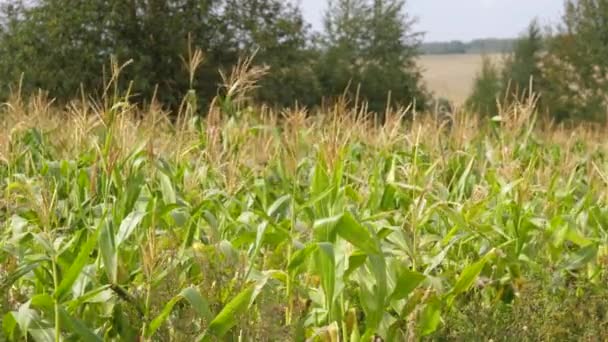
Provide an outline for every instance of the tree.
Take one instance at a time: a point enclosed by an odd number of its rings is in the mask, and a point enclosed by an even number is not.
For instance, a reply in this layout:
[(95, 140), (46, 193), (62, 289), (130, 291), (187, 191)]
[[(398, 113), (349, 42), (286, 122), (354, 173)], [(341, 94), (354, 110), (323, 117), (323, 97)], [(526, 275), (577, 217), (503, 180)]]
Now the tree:
[[(136, 100), (150, 99), (158, 85), (157, 97), (165, 104), (178, 103), (189, 83), (180, 57), (186, 50), (188, 36), (192, 35), (194, 43), (207, 53), (207, 70), (202, 69), (201, 74), (214, 75), (205, 85), (217, 83), (217, 52), (222, 53), (221, 60), (229, 63), (236, 59), (231, 50), (213, 37), (212, 32), (222, 30), (215, 10), (219, 5), (219, 1), (213, 0), (198, 1), (190, 0), (38, 0), (27, 6), (20, 0), (13, 0), (3, 7), (2, 17), (5, 24), (0, 36), (0, 78), (3, 84), (14, 84), (23, 75), (23, 91), (29, 93), (39, 88), (49, 91), (50, 95), (61, 100), (68, 100), (76, 96), (81, 85), (88, 92), (101, 90), (104, 82), (102, 72), (114, 55), (121, 64), (131, 58), (134, 63), (124, 70), (123, 80), (132, 81)], [(197, 90), (211, 97), (216, 90), (204, 86)], [(209, 68), (215, 69), (211, 74)]]
[[(198, 71), (193, 86), (203, 105), (215, 96), (220, 79), (218, 70), (232, 67), (241, 56), (249, 55), (259, 48), (258, 62), (271, 65), (270, 86), (275, 86), (260, 98), (279, 104), (287, 104), (295, 94), (305, 94), (301, 89), (291, 90), (299, 84), (282, 80), (300, 77), (301, 71), (297, 65), (308, 58), (304, 48), (308, 39), (305, 25), (298, 8), (289, 2), (277, 0), (37, 0), (28, 5), (22, 0), (9, 0), (1, 9), (2, 28), (0, 35), (0, 83), (5, 84), (17, 84), (23, 72), (23, 91), (29, 93), (41, 87), (60, 100), (68, 100), (78, 95), (80, 84), (87, 91), (101, 90), (103, 84), (102, 71), (113, 55), (122, 63), (132, 58), (133, 63), (123, 71), (123, 81), (131, 82), (135, 100), (142, 102), (150, 100), (154, 96), (165, 104), (176, 108), (191, 84), (182, 59), (190, 43), (204, 52), (205, 61)], [(6, 96), (6, 88), (0, 95)], [(281, 97), (273, 94), (287, 94)]]
[(236, 46), (241, 47), (244, 52), (249, 55), (256, 53), (255, 61), (270, 67), (269, 73), (261, 82), (257, 92), (257, 100), (265, 103), (282, 106), (288, 106), (296, 103), (311, 106), (319, 103), (321, 95), (317, 78), (313, 68), (317, 53), (311, 45), (310, 25), (304, 21), (300, 8), (292, 3), (282, 0), (227, 0), (227, 4), (224, 14), (225, 21), (235, 25), (232, 29)]
[[(0, 75), (3, 87), (16, 84), (24, 73), (23, 91), (28, 93), (39, 87), (51, 90), (59, 96), (75, 95), (81, 82), (87, 87), (93, 86), (100, 77), (91, 78), (92, 68), (100, 76), (104, 60), (109, 57), (108, 51), (110, 46), (102, 27), (90, 24), (101, 21), (99, 17), (110, 11), (102, 2), (74, 1), (62, 8), (59, 1), (49, 1), (47, 6), (29, 6), (22, 0), (6, 1), (2, 6), (2, 20), (0, 36)], [(5, 96), (8, 89), (4, 88), (3, 92)]]
[(497, 100), (501, 90), (501, 82), (499, 70), (490, 57), (483, 55), (482, 67), (475, 79), (472, 93), (466, 102), (465, 106), (470, 110), (483, 115), (496, 116), (498, 113)]
[(553, 36), (548, 39), (547, 54), (543, 58), (543, 80), (542, 90), (544, 101), (548, 111), (559, 120), (581, 120), (606, 121), (606, 115), (608, 107), (608, 54), (608, 0), (568, 0), (565, 4), (565, 13)]
[(540, 68), (543, 48), (543, 37), (538, 23), (535, 19), (529, 26), (526, 34), (517, 40), (514, 45), (513, 52), (505, 58), (502, 74), (502, 86), (501, 95), (506, 94), (509, 101), (516, 100), (522, 100), (528, 97), (531, 91), (541, 91), (537, 86), (541, 84), (542, 72)]
[(405, 12), (405, 0), (332, 0), (326, 13), (322, 48), (323, 54), (318, 71), (324, 95), (339, 96), (348, 88), (352, 92), (358, 91), (359, 97), (367, 101), (371, 110), (382, 113), (387, 105), (405, 105), (415, 102), (420, 109), (426, 104), (427, 94), (421, 82), (422, 78), (416, 62), (420, 40), (420, 34), (413, 31), (413, 22)]

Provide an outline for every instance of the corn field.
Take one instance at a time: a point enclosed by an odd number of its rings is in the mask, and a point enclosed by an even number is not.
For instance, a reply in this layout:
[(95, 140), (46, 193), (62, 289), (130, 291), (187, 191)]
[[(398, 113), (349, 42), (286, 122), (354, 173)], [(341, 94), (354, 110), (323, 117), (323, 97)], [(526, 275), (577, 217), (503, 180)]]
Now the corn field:
[[(502, 115), (489, 121), (459, 112), (449, 122), (425, 115), (396, 110), (387, 114), (383, 125), (364, 118), (365, 108), (340, 103), (316, 113), (295, 109), (279, 113), (238, 102), (238, 88), (228, 88), (228, 95), (217, 100), (206, 117), (194, 116), (196, 103), (186, 100), (180, 115), (173, 121), (155, 105), (143, 110), (129, 104), (128, 96), (116, 94), (99, 103), (82, 99), (60, 108), (41, 95), (27, 100), (16, 97), (3, 108), (0, 117), (0, 294), (1, 340), (20, 341), (403, 341), (480, 338), (514, 340), (599, 338), (607, 333), (606, 266), (608, 262), (608, 157), (602, 128), (565, 128), (537, 121), (530, 102), (502, 109)], [(496, 333), (499, 312), (506, 312), (504, 329)], [(547, 327), (552, 319), (570, 322), (571, 326)], [(551, 305), (563, 305), (565, 311), (551, 309)], [(546, 316), (557, 312), (567, 317)]]

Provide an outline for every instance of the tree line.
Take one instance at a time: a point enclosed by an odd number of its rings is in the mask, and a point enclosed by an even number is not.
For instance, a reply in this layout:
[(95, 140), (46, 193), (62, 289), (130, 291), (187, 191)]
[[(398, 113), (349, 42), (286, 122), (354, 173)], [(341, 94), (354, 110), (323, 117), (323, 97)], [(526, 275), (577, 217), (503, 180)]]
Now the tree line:
[(484, 53), (488, 54), (493, 53), (511, 53), (516, 39), (487, 38), (485, 39), (477, 39), (467, 42), (457, 40), (442, 42), (432, 42), (422, 43), (420, 46), (420, 52), (423, 54), (431, 54), (435, 55), (440, 54), (475, 54)]
[[(347, 93), (368, 102), (370, 110), (382, 112), (386, 104), (396, 105), (413, 103), (422, 108), (430, 96), (422, 85), (420, 71), (415, 62), (421, 35), (413, 30), (413, 21), (407, 14), (404, 0), (328, 0), (322, 32), (314, 32), (305, 20), (298, 5), (290, 1), (278, 0), (7, 0), (0, 9), (0, 98), (7, 98), (19, 85), (19, 91), (27, 94), (43, 89), (59, 101), (67, 101), (84, 92), (101, 92), (107, 77), (111, 57), (120, 62), (132, 60), (121, 76), (130, 88), (135, 102), (145, 102), (155, 98), (170, 108), (178, 105), (186, 92), (194, 88), (201, 104), (207, 104), (217, 93), (221, 80), (219, 71), (228, 72), (240, 58), (255, 55), (254, 64), (268, 66), (269, 72), (261, 81), (255, 95), (257, 101), (273, 106), (287, 106), (295, 104), (314, 106)], [(192, 45), (203, 52), (203, 62), (191, 78), (183, 60)]]
[[(314, 107), (345, 95), (352, 100), (367, 101), (369, 111), (384, 113), (387, 106), (412, 105), (421, 110), (434, 108), (432, 94), (425, 88), (417, 61), (421, 48), (422, 33), (415, 31), (415, 21), (408, 13), (405, 0), (328, 0), (322, 30), (316, 33), (305, 20), (297, 3), (286, 0), (5, 0), (0, 6), (0, 100), (5, 100), (16, 92), (27, 95), (42, 89), (58, 102), (66, 102), (83, 94), (101, 95), (109, 78), (111, 59), (121, 62), (132, 61), (122, 72), (121, 87), (130, 89), (131, 100), (145, 104), (155, 99), (168, 108), (178, 108), (186, 93), (196, 95), (202, 111), (217, 94), (222, 81), (220, 71), (226, 73), (243, 57), (255, 55), (254, 64), (268, 67), (268, 73), (259, 83), (254, 98), (256, 102), (276, 107), (298, 105)], [(467, 105), (473, 111), (496, 114), (500, 101), (512, 102), (536, 93), (539, 111), (560, 120), (581, 120), (606, 121), (608, 102), (608, 0), (566, 0), (562, 22), (544, 30), (535, 21), (521, 38), (512, 43), (512, 51), (500, 67), (486, 59)], [(194, 74), (189, 73), (187, 62), (194, 46), (203, 52), (203, 62)]]

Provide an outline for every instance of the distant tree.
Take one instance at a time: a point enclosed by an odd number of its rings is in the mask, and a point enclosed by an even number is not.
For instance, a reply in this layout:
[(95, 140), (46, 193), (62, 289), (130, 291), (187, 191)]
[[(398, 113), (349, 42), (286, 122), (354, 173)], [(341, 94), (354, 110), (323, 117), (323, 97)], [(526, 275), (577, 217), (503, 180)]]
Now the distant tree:
[(498, 53), (507, 53), (513, 50), (514, 39), (485, 38), (487, 39), (475, 39), (468, 43), (468, 47), (467, 51), (470, 53), (479, 53), (483, 54)]
[(502, 95), (506, 94), (509, 101), (516, 99), (522, 100), (528, 97), (531, 91), (540, 92), (541, 76), (542, 78), (541, 61), (543, 48), (543, 37), (538, 23), (535, 19), (529, 26), (526, 34), (518, 39), (514, 44), (513, 52), (505, 58), (502, 74)]
[(559, 120), (581, 120), (606, 121), (606, 114), (608, 110), (608, 47), (608, 0), (567, 0), (565, 4), (565, 11), (561, 24), (557, 26), (555, 33), (548, 39), (547, 52), (543, 59), (543, 99), (548, 111)]
[(476, 75), (473, 88), (472, 93), (466, 102), (465, 106), (470, 110), (483, 115), (494, 116), (498, 114), (497, 101), (501, 91), (501, 83), (500, 72), (498, 68), (489, 56), (482, 56), (482, 67), (479, 73)]
[(360, 98), (367, 101), (370, 109), (382, 114), (386, 105), (409, 104), (415, 102), (420, 108), (426, 104), (427, 94), (423, 87), (421, 74), (416, 62), (421, 35), (413, 30), (414, 22), (406, 13), (404, 0), (331, 0), (326, 14), (322, 48), (322, 56), (318, 71), (324, 95), (335, 96), (341, 95), (348, 86), (352, 92), (358, 90)]
[(466, 47), (466, 46), (463, 42), (459, 41), (452, 41), (448, 43), (447, 44), (447, 51), (449, 51), (449, 53), (459, 54), (463, 54), (467, 52)]
[(455, 41), (443, 42), (436, 42), (422, 43), (420, 47), (420, 51), (425, 54), (450, 54), (473, 53), (507, 53), (512, 52), (515, 39), (503, 39), (489, 38), (487, 39), (478, 39), (468, 42)]

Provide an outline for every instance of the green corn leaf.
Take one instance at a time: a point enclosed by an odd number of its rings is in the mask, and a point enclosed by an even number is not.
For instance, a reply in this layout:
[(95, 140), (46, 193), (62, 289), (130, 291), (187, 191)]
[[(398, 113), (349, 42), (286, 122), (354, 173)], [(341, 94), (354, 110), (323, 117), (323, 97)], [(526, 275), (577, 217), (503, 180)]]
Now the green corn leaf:
[(208, 302), (204, 297), (202, 297), (196, 288), (190, 287), (185, 289), (178, 295), (172, 298), (163, 308), (160, 314), (151, 321), (146, 332), (146, 337), (150, 337), (154, 335), (157, 330), (163, 325), (171, 313), (175, 305), (184, 299), (185, 299), (202, 319), (211, 320), (212, 316)]
[(185, 289), (181, 292), (181, 296), (188, 301), (191, 306), (197, 313), (200, 317), (208, 321), (212, 320), (213, 316), (209, 307), (209, 304), (206, 298), (203, 297), (197, 289), (193, 287), (190, 287)]
[(0, 284), (0, 292), (4, 291), (4, 290), (12, 285), (20, 278), (25, 275), (37, 268), (42, 260), (36, 260), (25, 264), (19, 267), (13, 272), (8, 275)]
[(174, 306), (180, 301), (182, 300), (182, 295), (174, 296), (170, 301), (166, 303), (159, 315), (154, 318), (147, 327), (147, 331), (145, 333), (146, 337), (149, 338), (154, 335), (157, 330), (162, 326), (172, 311)]
[(370, 254), (379, 254), (381, 253), (379, 245), (376, 239), (371, 234), (369, 230), (355, 220), (350, 213), (346, 212), (341, 216), (336, 225), (336, 228), (338, 235), (366, 253)]
[(82, 341), (101, 342), (103, 341), (103, 339), (86, 326), (84, 322), (69, 315), (66, 310), (60, 307), (59, 314), (60, 312), (61, 321), (66, 328), (70, 331), (76, 334), (80, 337)]
[(85, 303), (104, 303), (109, 301), (113, 297), (114, 293), (111, 289), (111, 285), (103, 285), (88, 292), (76, 298), (65, 304), (68, 311), (73, 311), (81, 305)]
[(128, 215), (124, 218), (119, 227), (116, 237), (116, 248), (119, 248), (120, 245), (129, 238), (136, 228), (140, 223), (144, 217), (146, 213), (139, 211), (133, 211)]
[(54, 330), (50, 324), (42, 319), (36, 311), (30, 308), (30, 303), (26, 302), (25, 304), (21, 305), (17, 311), (12, 313), (14, 319), (17, 323), (24, 335), (30, 334), (36, 342), (50, 342), (54, 341)]
[(325, 295), (325, 309), (331, 313), (333, 308), (333, 300), (336, 283), (336, 266), (334, 245), (330, 243), (322, 242), (318, 244), (319, 247), (315, 254), (315, 263), (316, 271), (321, 280), (322, 287)]
[(342, 219), (342, 215), (338, 215), (332, 217), (324, 218), (316, 220), (313, 225), (314, 236), (317, 241), (334, 242), (336, 237), (336, 230), (338, 222)]
[(317, 250), (318, 246), (316, 243), (312, 243), (301, 249), (293, 253), (292, 257), (288, 265), (288, 272), (292, 272), (299, 267)]
[(348, 261), (348, 267), (344, 274), (344, 278), (348, 278), (351, 274), (361, 266), (364, 265), (368, 257), (366, 253), (356, 252), (349, 256)]
[(117, 280), (117, 252), (113, 232), (109, 223), (106, 220), (101, 229), (99, 240), (99, 247), (103, 262), (106, 273), (110, 282), (115, 284)]
[(255, 286), (250, 285), (239, 293), (236, 297), (231, 300), (211, 322), (203, 336), (201, 338), (202, 341), (211, 341), (211, 335), (219, 338), (223, 337), (237, 322), (237, 318), (249, 307), (249, 303), (254, 299)]
[(594, 242), (587, 238), (577, 230), (573, 227), (569, 228), (565, 236), (566, 239), (574, 243), (580, 247), (586, 247), (593, 243)]
[(329, 197), (332, 194), (334, 186), (330, 186), (322, 192), (317, 194), (312, 194), (313, 196), (305, 202), (299, 205), (300, 210), (304, 208), (311, 207), (315, 206), (318, 203)]
[[(62, 328), (76, 334), (84, 341), (102, 342), (102, 338), (89, 329), (82, 321), (70, 316), (63, 306), (59, 306), (58, 311), (60, 318)], [(30, 303), (32, 307), (44, 310), (49, 316), (55, 314), (55, 308), (53, 298), (45, 294), (33, 296)]]
[(329, 188), (330, 184), (329, 176), (326, 170), (326, 164), (321, 154), (319, 154), (314, 170), (311, 185), (311, 195), (317, 195), (322, 193)]
[(463, 270), (451, 291), (452, 294), (455, 295), (465, 292), (471, 287), (479, 275), (490, 258), (494, 254), (493, 250), (485, 255), (482, 259), (468, 266)]
[(419, 320), (419, 324), (418, 328), (422, 336), (427, 336), (435, 332), (440, 324), (441, 318), (441, 303), (436, 299), (431, 299), (422, 311)]
[(566, 260), (563, 266), (564, 269), (575, 270), (581, 268), (585, 266), (590, 262), (596, 259), (598, 251), (598, 246), (595, 244), (591, 244), (579, 249), (571, 256)]
[(96, 247), (101, 225), (89, 237), (85, 243), (85, 244), (80, 247), (80, 251), (68, 270), (64, 275), (57, 289), (55, 289), (54, 298), (61, 299), (71, 288), (74, 283), (80, 275), (82, 270), (89, 260), (91, 254), (95, 247)]
[[(319, 154), (314, 170), (311, 183), (310, 193), (314, 197), (323, 193), (329, 188), (331, 187), (330, 179), (326, 169), (326, 164), (323, 158), (322, 154)], [(329, 216), (331, 212), (330, 209), (331, 205), (330, 201), (331, 199), (327, 197), (322, 197), (324, 198), (316, 202), (314, 206), (317, 216), (325, 217)], [(332, 188), (331, 194), (333, 194), (336, 189)]]
[(164, 202), (167, 204), (173, 204), (177, 202), (177, 198), (176, 193), (170, 178), (162, 172), (158, 174), (158, 178), (160, 183), (160, 186), (163, 197)]
[(4, 335), (7, 339), (8, 340), (16, 340), (16, 333), (18, 325), (13, 315), (14, 314), (10, 312), (5, 314), (2, 318), (2, 327), (4, 334)]
[(363, 297), (367, 304), (365, 305), (366, 315), (366, 329), (362, 340), (369, 340), (378, 329), (384, 315), (387, 302), (387, 284), (386, 261), (383, 255), (370, 255), (368, 262), (369, 269), (374, 277), (374, 284), (370, 291), (362, 291)]
[(291, 200), (291, 195), (284, 195), (273, 202), (269, 208), (268, 207), (267, 214), (268, 216), (274, 218), (282, 207)]
[(426, 276), (420, 273), (416, 272), (403, 268), (398, 271), (396, 285), (391, 296), (391, 299), (396, 300), (404, 299), (408, 297), (412, 291), (418, 287), (426, 278)]

